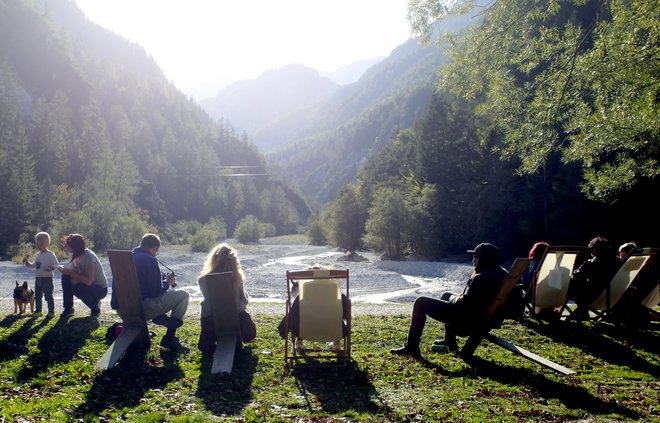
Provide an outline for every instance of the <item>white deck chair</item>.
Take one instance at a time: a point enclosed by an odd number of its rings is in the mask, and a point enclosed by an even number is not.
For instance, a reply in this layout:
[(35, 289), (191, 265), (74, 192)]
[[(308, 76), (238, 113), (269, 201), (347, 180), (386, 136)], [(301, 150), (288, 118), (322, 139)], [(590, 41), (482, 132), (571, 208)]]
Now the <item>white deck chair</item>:
[[(349, 286), (349, 270), (332, 270), (320, 269), (322, 270), (287, 271), (287, 293), (286, 320), (285, 361), (288, 365), (300, 360), (336, 359), (338, 361), (350, 360), (350, 334), (351, 330)], [(299, 315), (299, 338), (305, 343), (303, 348), (296, 348), (295, 335), (289, 332), (291, 311), (295, 299), (291, 294), (296, 283), (298, 285)], [(340, 346), (338, 350), (331, 350), (325, 345), (319, 348), (313, 343), (328, 343), (340, 340)], [(342, 296), (343, 290), (347, 300), (346, 322), (344, 322), (344, 314)], [(348, 327), (344, 337), (344, 325)]]
[(626, 290), (630, 288), (631, 285), (637, 276), (650, 262), (653, 258), (656, 252), (654, 249), (638, 249), (631, 252), (616, 273), (604, 291), (588, 306), (588, 310), (596, 315), (591, 320), (600, 320), (606, 318), (612, 309), (621, 298)]
[(549, 246), (544, 256), (540, 265), (536, 276), (532, 282), (530, 287), (533, 291), (532, 300), (528, 307), (531, 314), (535, 316), (545, 310), (554, 310), (560, 312), (566, 304), (571, 275), (575, 266), (578, 256), (587, 252), (588, 248), (580, 246)]

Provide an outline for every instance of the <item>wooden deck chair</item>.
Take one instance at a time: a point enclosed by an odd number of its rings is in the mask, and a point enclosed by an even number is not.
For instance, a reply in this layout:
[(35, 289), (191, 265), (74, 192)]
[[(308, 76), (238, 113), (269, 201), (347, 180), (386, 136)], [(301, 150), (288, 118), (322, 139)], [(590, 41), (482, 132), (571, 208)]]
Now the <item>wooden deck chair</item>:
[(635, 279), (639, 274), (653, 259), (657, 251), (657, 249), (645, 248), (632, 251), (626, 258), (605, 289), (588, 307), (589, 312), (594, 314), (589, 320), (597, 321), (605, 319), (610, 313), (612, 308), (621, 298), (626, 290), (628, 290)]
[(144, 345), (149, 345), (150, 341), (145, 316), (142, 305), (142, 299), (133, 258), (131, 251), (123, 250), (108, 250), (107, 253), (113, 278), (113, 286), (121, 312), (119, 313), (123, 321), (123, 330), (96, 365), (96, 369), (106, 370), (112, 368), (121, 358), (134, 342), (140, 342)]
[(492, 329), (499, 327), (503, 319), (502, 314), (505, 306), (515, 287), (528, 267), (531, 259), (525, 258), (517, 258), (510, 269), (493, 301), (485, 313), (483, 320), (484, 323), (472, 329), (469, 333), (469, 337), (462, 349), (460, 355), (464, 360), (468, 360), (473, 356), (474, 352), (483, 339), (487, 340), (527, 359), (563, 374), (572, 374), (576, 372), (522, 348), (518, 347), (513, 344), (490, 333)]
[(541, 264), (538, 269), (536, 276), (532, 281), (529, 288), (532, 290), (531, 301), (527, 306), (530, 315), (537, 316), (544, 311), (553, 311), (559, 314), (563, 312), (566, 305), (571, 276), (578, 258), (589, 251), (586, 247), (578, 246), (549, 246), (543, 256)]
[(236, 348), (241, 344), (241, 336), (239, 319), (234, 290), (234, 281), (233, 272), (223, 272), (221, 273), (211, 273), (204, 276), (204, 280), (208, 296), (207, 301), (209, 302), (212, 314), (215, 334), (217, 339), (216, 348), (213, 357), (213, 362), (211, 370), (211, 374), (223, 373), (230, 374), (232, 370)]
[[(338, 362), (349, 362), (351, 352), (351, 317), (349, 287), (349, 270), (337, 270), (321, 269), (319, 270), (287, 271), (287, 294), (285, 326), (285, 363), (289, 365), (301, 360), (334, 359)], [(297, 346), (295, 334), (289, 329), (296, 314), (298, 315), (299, 338), (305, 343), (304, 347)], [(335, 342), (340, 341), (339, 349), (332, 350), (326, 347), (310, 346), (311, 344)], [(298, 290), (298, 313), (291, 313), (296, 303), (295, 298), (292, 294), (297, 284)], [(344, 294), (346, 299), (342, 301), (342, 292), (345, 288)], [(346, 326), (346, 333), (344, 336), (344, 326)]]

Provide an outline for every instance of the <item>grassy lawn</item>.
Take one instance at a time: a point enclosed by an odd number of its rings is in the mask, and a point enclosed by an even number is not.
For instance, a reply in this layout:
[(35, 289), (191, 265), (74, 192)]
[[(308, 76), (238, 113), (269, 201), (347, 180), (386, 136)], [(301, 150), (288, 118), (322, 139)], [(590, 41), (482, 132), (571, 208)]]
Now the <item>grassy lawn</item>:
[(106, 328), (114, 321), (114, 314), (103, 313), (99, 320), (78, 314), (66, 319), (42, 316), (17, 317), (12, 315), (0, 317), (0, 421), (136, 421), (140, 422), (237, 421), (251, 422), (298, 421), (576, 421), (660, 421), (660, 373), (658, 328), (627, 332), (608, 324), (547, 323), (530, 320), (506, 323), (496, 334), (534, 352), (578, 371), (576, 375), (562, 376), (485, 341), (478, 349), (471, 367), (452, 354), (432, 354), (428, 345), (442, 334), (442, 325), (431, 320), (424, 335), (422, 352), (428, 361), (422, 362), (393, 356), (387, 351), (404, 340), (410, 316), (389, 315), (355, 316), (353, 324), (353, 362), (343, 369), (327, 366), (285, 369), (283, 357), (283, 342), (275, 332), (280, 316), (253, 315), (258, 327), (258, 339), (237, 356), (232, 376), (210, 375), (210, 364), (194, 349), (199, 331), (198, 320), (191, 317), (178, 332), (192, 351), (180, 355), (160, 348), (158, 343), (165, 329), (150, 324), (156, 335), (146, 356), (138, 354), (126, 355), (113, 370), (98, 374), (93, 368), (108, 346), (105, 341)]

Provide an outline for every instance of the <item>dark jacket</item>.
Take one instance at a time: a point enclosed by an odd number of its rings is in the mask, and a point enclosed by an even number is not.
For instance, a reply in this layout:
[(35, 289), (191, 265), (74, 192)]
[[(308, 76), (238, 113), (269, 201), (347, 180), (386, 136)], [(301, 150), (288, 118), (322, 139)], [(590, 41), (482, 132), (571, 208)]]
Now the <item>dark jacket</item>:
[(507, 273), (505, 269), (498, 265), (490, 265), (475, 272), (468, 282), (462, 294), (453, 298), (452, 301), (456, 306), (456, 310), (460, 321), (467, 324), (479, 322), (497, 294)]
[(164, 280), (157, 261), (155, 257), (146, 249), (141, 247), (135, 247), (132, 252), (138, 280), (140, 288), (142, 299), (151, 298), (156, 298), (164, 294), (169, 288), (169, 284)]

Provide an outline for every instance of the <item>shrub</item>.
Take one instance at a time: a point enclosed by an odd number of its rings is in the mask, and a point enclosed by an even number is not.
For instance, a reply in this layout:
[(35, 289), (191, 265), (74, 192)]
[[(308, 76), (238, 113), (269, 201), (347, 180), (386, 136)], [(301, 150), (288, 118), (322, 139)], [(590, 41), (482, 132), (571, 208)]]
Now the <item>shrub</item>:
[(248, 215), (239, 221), (234, 232), (234, 236), (240, 243), (254, 242), (258, 242), (264, 233), (263, 223), (259, 219), (252, 215)]
[(208, 228), (202, 228), (201, 230), (197, 231), (197, 233), (191, 237), (191, 250), (195, 252), (203, 252), (208, 251), (217, 243), (218, 237), (216, 231)]

